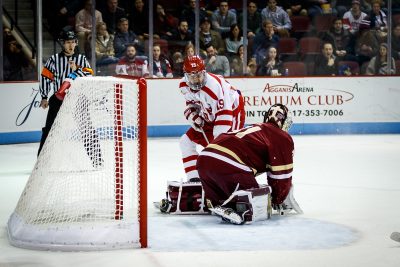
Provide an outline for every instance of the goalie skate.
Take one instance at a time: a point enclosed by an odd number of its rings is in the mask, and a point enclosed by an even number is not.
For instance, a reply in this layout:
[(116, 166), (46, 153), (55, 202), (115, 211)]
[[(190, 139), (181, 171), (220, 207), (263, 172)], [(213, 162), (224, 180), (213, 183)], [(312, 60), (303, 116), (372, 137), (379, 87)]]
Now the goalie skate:
[(220, 217), (225, 221), (229, 222), (233, 224), (241, 224), (270, 219), (272, 211), (271, 202), (271, 188), (266, 185), (261, 185), (260, 188), (255, 188), (244, 190), (240, 190), (236, 191), (220, 206), (210, 209), (214, 214)]
[(400, 242), (400, 233), (398, 232), (393, 232), (390, 237), (391, 239), (397, 242)]
[(155, 207), (160, 209), (160, 211), (164, 213), (175, 214), (209, 214), (208, 208), (205, 204), (205, 195), (204, 191), (200, 182), (188, 182), (168, 181), (167, 186), (166, 198), (161, 200), (158, 204), (154, 203)]
[(233, 209), (225, 207), (217, 206), (214, 208), (210, 208), (211, 212), (216, 215), (222, 218), (222, 220), (233, 224), (240, 225), (245, 223), (245, 221), (242, 216), (244, 215), (244, 213), (241, 217), (237, 212), (236, 213)]

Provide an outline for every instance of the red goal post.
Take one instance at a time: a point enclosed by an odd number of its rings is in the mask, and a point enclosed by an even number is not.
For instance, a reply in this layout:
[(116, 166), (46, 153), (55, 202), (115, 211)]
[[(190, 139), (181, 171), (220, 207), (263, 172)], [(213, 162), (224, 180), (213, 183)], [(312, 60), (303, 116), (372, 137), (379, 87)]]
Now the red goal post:
[(147, 247), (147, 84), (145, 79), (132, 79), (128, 77), (83, 77), (74, 80), (68, 92), (18, 203), (8, 222), (8, 234), (10, 243), (15, 246), (32, 249), (76, 251), (89, 250), (102, 250), (139, 247)]

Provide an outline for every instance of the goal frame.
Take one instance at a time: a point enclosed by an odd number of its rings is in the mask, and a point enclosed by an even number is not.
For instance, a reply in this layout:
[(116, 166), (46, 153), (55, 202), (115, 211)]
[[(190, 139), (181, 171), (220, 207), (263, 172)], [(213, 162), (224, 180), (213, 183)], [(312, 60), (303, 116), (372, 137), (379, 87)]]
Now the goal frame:
[[(83, 197), (81, 203), (86, 206), (78, 205), (86, 213), (66, 213), (73, 214), (69, 217), (60, 213), (62, 217), (55, 217), (54, 225), (52, 221), (47, 222), (47, 218), (52, 219), (52, 217), (43, 217), (48, 215), (53, 216), (58, 216), (58, 209), (52, 209), (52, 205), (59, 203), (61, 213), (65, 207), (71, 210), (71, 198), (66, 197), (64, 201), (57, 202), (62, 198), (41, 197), (44, 192), (59, 192), (57, 191), (34, 191), (36, 187), (40, 189), (43, 181), (50, 181), (51, 187), (46, 190), (51, 190), (53, 183), (50, 175), (47, 179), (48, 170), (47, 166), (40, 163), (39, 158), (27, 183), (15, 210), (11, 215), (7, 226), (7, 230), (10, 243), (17, 247), (40, 250), (77, 251), (104, 250), (123, 248), (148, 248), (148, 243), (147, 178), (147, 81), (143, 78), (136, 78), (124, 75), (99, 78), (99, 82), (104, 81), (109, 85), (102, 88), (113, 88), (112, 102), (114, 106), (113, 111), (109, 109), (98, 109), (99, 100), (95, 100), (95, 109), (100, 110), (107, 110), (113, 123), (110, 129), (113, 134), (108, 143), (110, 148), (114, 147), (113, 150), (107, 149), (108, 160), (114, 158), (114, 161), (107, 161), (109, 167), (113, 166), (114, 175), (107, 175), (102, 177), (109, 177), (108, 181), (114, 181), (114, 187), (112, 196), (106, 191), (97, 191), (106, 193), (106, 195), (100, 195), (99, 199), (109, 199), (114, 201), (109, 203), (104, 213), (94, 213), (92, 218), (96, 220), (96, 215), (100, 219), (106, 217), (106, 221), (94, 221), (90, 220), (84, 221), (85, 225), (80, 224), (80, 220), (86, 216), (91, 216), (89, 212), (98, 210), (103, 211), (101, 203), (89, 202), (89, 207), (85, 203), (86, 199), (90, 201), (91, 195), (87, 198)], [(129, 124), (125, 126), (124, 109), (134, 110), (135, 126), (135, 153), (124, 151), (124, 141), (129, 135)], [(96, 181), (102, 184), (96, 175), (94, 180), (90, 176), (81, 181), (87, 185)], [(134, 105), (125, 102), (125, 95), (130, 98), (133, 91), (136, 95)], [(70, 117), (61, 116), (59, 122), (64, 121), (64, 125), (70, 125)], [(63, 112), (69, 110), (75, 98), (71, 98)], [(57, 158), (57, 154), (47, 153), (40, 162), (47, 162), (47, 154)], [(109, 171), (103, 172), (104, 168), (96, 170), (96, 162), (92, 160), (92, 164), (96, 171), (100, 171), (105, 175)], [(68, 222), (70, 218), (78, 218), (73, 220), (71, 224), (57, 225), (58, 222)], [(67, 193), (75, 188), (69, 186), (66, 191), (66, 196), (74, 196)], [(73, 185), (77, 185), (78, 178), (73, 176)], [(136, 157), (124, 157), (124, 153), (129, 153)], [(131, 80), (126, 85), (122, 79)], [(73, 170), (60, 168), (61, 173), (67, 173), (62, 170)], [(53, 160), (52, 170), (57, 162)], [(124, 200), (129, 210), (125, 210)], [(47, 146), (52, 147), (53, 143), (51, 141)], [(66, 185), (69, 180), (65, 180), (62, 184)], [(126, 116), (126, 120), (130, 120), (131, 116)], [(63, 132), (65, 128), (56, 128)], [(129, 178), (124, 182), (124, 175)], [(131, 171), (132, 165), (137, 167)], [(132, 206), (136, 210), (132, 214)], [(91, 120), (87, 120), (88, 124), (91, 125)], [(78, 90), (75, 96), (80, 96)], [(93, 154), (88, 154), (91, 160)], [(136, 181), (136, 186), (130, 183)], [(79, 175), (84, 172), (78, 170)], [(31, 201), (36, 199), (45, 201)], [(76, 166), (88, 166), (86, 165), (71, 165)], [(76, 196), (85, 196), (83, 193)], [(79, 139), (67, 139), (75, 141)], [(103, 156), (99, 159), (103, 162)], [(72, 217), (76, 214), (80, 217)], [(100, 227), (104, 226), (104, 232)], [(85, 86), (76, 88), (87, 88)], [(126, 163), (125, 173), (123, 171)], [(42, 221), (44, 227), (40, 226)], [(76, 191), (77, 193), (86, 191)], [(125, 115), (133, 114), (130, 112)], [(132, 180), (133, 176), (137, 178)], [(73, 201), (77, 199), (72, 197)], [(74, 205), (72, 210), (76, 209)]]
[[(138, 121), (139, 131), (138, 137), (139, 147), (139, 175), (140, 179), (139, 194), (139, 241), (141, 245), (141, 248), (147, 248), (148, 244), (147, 230), (148, 226), (147, 215), (148, 217), (147, 208), (147, 81), (143, 78), (138, 78), (137, 82), (139, 90), (139, 106), (140, 104)], [(115, 131), (115, 148), (116, 154), (115, 169), (123, 168), (121, 160), (123, 156), (122, 141), (122, 124), (117, 124)], [(116, 197), (116, 204), (115, 219), (122, 219), (123, 196), (122, 192), (124, 188), (117, 188)], [(117, 106), (122, 106), (122, 88), (117, 86), (115, 93)], [(122, 123), (122, 109), (118, 109), (114, 115), (118, 123)], [(118, 172), (115, 178), (116, 180), (116, 185), (121, 184), (123, 172)], [(112, 77), (134, 80), (137, 80), (127, 75), (117, 75)]]

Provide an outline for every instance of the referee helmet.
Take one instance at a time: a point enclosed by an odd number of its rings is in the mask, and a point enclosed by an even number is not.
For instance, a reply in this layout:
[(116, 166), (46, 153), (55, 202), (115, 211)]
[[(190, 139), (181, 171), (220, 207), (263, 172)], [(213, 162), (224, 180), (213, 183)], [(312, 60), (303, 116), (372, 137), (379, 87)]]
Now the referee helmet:
[(77, 37), (74, 31), (62, 31), (60, 35), (58, 40), (61, 42), (63, 42), (69, 40), (73, 40), (77, 41)]

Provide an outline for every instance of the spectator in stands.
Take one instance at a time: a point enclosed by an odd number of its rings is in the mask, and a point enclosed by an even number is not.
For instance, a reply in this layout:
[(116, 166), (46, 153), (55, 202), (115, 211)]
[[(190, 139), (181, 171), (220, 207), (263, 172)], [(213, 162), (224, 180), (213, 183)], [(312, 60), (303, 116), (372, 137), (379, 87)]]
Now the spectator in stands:
[(181, 52), (177, 51), (172, 56), (172, 69), (173, 77), (178, 78), (184, 77), (182, 76), (184, 75), (183, 68), (183, 63), (184, 61), (183, 56)]
[(353, 0), (351, 9), (344, 14), (343, 17), (344, 28), (349, 30), (351, 34), (355, 34), (359, 31), (360, 25), (360, 24), (364, 23), (368, 23), (366, 22), (367, 16), (367, 14), (361, 11), (360, 6), (360, 1), (356, 0)]
[(75, 25), (74, 20), (75, 22), (75, 16), (78, 11), (82, 8), (82, 4), (80, 0), (45, 0), (42, 4), (44, 17), (46, 17), (51, 32), (53, 36), (57, 38), (63, 28), (68, 25)]
[(206, 71), (215, 74), (221, 75), (225, 77), (229, 77), (230, 75), (230, 69), (229, 62), (226, 56), (222, 55), (218, 55), (212, 44), (208, 44), (206, 47), (207, 56), (205, 61), (206, 67)]
[(6, 27), (3, 27), (3, 46), (7, 45), (6, 44), (6, 42), (5, 41), (9, 39), (7, 38), (13, 38), (12, 32), (10, 28)]
[(156, 9), (154, 13), (154, 36), (157, 40), (157, 38), (168, 39), (172, 36), (172, 30), (177, 27), (178, 19), (171, 14), (170, 13), (166, 13), (164, 8), (161, 4), (157, 4)]
[(265, 51), (271, 46), (277, 47), (278, 45), (279, 40), (279, 36), (275, 34), (275, 32), (273, 26), (272, 21), (268, 19), (262, 22), (263, 31), (260, 32), (255, 36), (253, 44), (253, 58), (256, 58), (256, 63), (260, 63), (262, 59), (265, 54)]
[(200, 49), (202, 50), (203, 56), (208, 53), (205, 52), (206, 48), (206, 46), (210, 45), (214, 46), (212, 47), (217, 50), (219, 55), (224, 55), (225, 51), (225, 45), (223, 40), (218, 32), (211, 29), (210, 18), (206, 17), (201, 21), (200, 26), (200, 31), (199, 35)]
[(228, 1), (220, 1), (220, 3), (218, 9), (212, 14), (211, 18), (212, 26), (214, 30), (218, 31), (223, 39), (227, 37), (229, 33), (231, 25), (236, 24), (237, 24), (237, 20), (236, 13), (233, 12), (229, 10), (229, 8)]
[(184, 58), (190, 56), (194, 56), (195, 54), (195, 50), (194, 46), (192, 42), (187, 42), (182, 52), (181, 51), (177, 51), (173, 52), (172, 57), (172, 68), (173, 76), (176, 77), (183, 77), (184, 73), (183, 72), (183, 64)]
[(335, 0), (331, 1), (331, 6), (333, 11), (336, 15), (339, 18), (343, 18), (344, 13), (346, 13), (351, 7), (351, 2), (348, 0)]
[(127, 18), (121, 18), (118, 23), (118, 30), (115, 36), (114, 41), (114, 46), (116, 57), (120, 58), (124, 55), (126, 47), (129, 44), (134, 44), (137, 48), (137, 53), (140, 55), (144, 53), (144, 49), (142, 45), (133, 31), (129, 30), (129, 22)]
[[(195, 31), (195, 16), (196, 4), (196, 0), (188, 0), (188, 4), (182, 11), (180, 19), (182, 20), (186, 20), (188, 23), (189, 29), (193, 34)], [(199, 20), (202, 21), (203, 21), (203, 19), (207, 17), (207, 13), (204, 8), (199, 8)]]
[(145, 40), (143, 39), (148, 39), (148, 31), (149, 33), (148, 20), (149, 16), (148, 7), (146, 6), (142, 0), (135, 0), (134, 4), (133, 9), (129, 10), (129, 22), (130, 26), (141, 41)]
[(256, 76), (257, 66), (256, 60), (253, 58), (251, 58), (248, 63), (247, 68), (247, 75), (251, 77), (252, 77)]
[(4, 81), (24, 81), (24, 73), (27, 72), (26, 70), (31, 67), (29, 60), (27, 59), (22, 50), (22, 46), (16, 41), (14, 37), (9, 37), (9, 36), (4, 39), (5, 47), (4, 46), (3, 70), (3, 77)]
[(172, 34), (168, 39), (169, 48), (170, 46), (175, 52), (178, 51), (183, 55), (184, 51), (185, 47), (188, 42), (194, 43), (194, 39), (193, 35), (189, 30), (188, 26), (188, 22), (185, 20), (181, 20), (179, 23), (178, 27), (172, 30)]
[(357, 59), (358, 62), (361, 67), (365, 61), (366, 62), (367, 62), (371, 60), (371, 58), (377, 54), (379, 50), (379, 43), (380, 43), (377, 37), (374, 32), (369, 30), (368, 28), (363, 29), (365, 28), (361, 27), (357, 34), (357, 35), (355, 47), (355, 51)]
[(242, 32), (238, 25), (236, 24), (232, 24), (230, 28), (229, 34), (228, 36), (225, 40), (226, 49), (226, 53), (228, 57), (229, 58), (237, 54), (237, 53), (239, 46), (243, 45), (243, 39)]
[[(78, 43), (81, 49), (81, 51), (85, 51), (85, 50), (88, 46), (87, 47), (87, 42), (88, 38), (92, 31), (92, 0), (85, 0), (84, 2), (85, 4), (83, 9), (82, 9), (76, 14), (75, 19), (75, 27), (77, 35), (78, 41)], [(95, 16), (96, 24), (103, 21), (101, 12), (97, 10), (95, 10)]]
[[(247, 37), (250, 38), (254, 38), (254, 37), (260, 30), (260, 29), (262, 22), (261, 14), (257, 9), (257, 5), (255, 1), (250, 1), (248, 2), (247, 11)], [(243, 24), (243, 13), (241, 13), (238, 20), (238, 24), (241, 28)]]
[(121, 75), (130, 75), (136, 77), (149, 77), (148, 62), (146, 57), (142, 56), (138, 56), (136, 53), (136, 49), (135, 45), (131, 44), (130, 44), (126, 46), (126, 49), (125, 56), (121, 58), (117, 64), (116, 69), (116, 74)]
[(99, 22), (96, 26), (96, 46), (95, 50), (96, 58), (96, 65), (99, 66), (117, 63), (119, 59), (115, 57), (114, 45), (114, 37), (113, 35), (108, 33), (107, 28), (107, 26), (105, 22)]
[(370, 20), (370, 28), (384, 31), (387, 31), (387, 16), (385, 12), (381, 10), (381, 1), (379, 0), (374, 0), (372, 4), (372, 10), (369, 16)]
[(294, 16), (307, 16), (307, 11), (304, 5), (304, 1), (298, 0), (289, 0), (289, 8), (285, 11), (288, 13), (289, 17)]
[(118, 6), (118, 0), (107, 0), (105, 8), (101, 10), (103, 21), (106, 23), (108, 32), (111, 34), (115, 35), (115, 34), (117, 30), (119, 20), (126, 17), (126, 13), (124, 9)]
[(382, 42), (386, 41), (388, 27), (387, 29), (387, 18), (386, 13), (382, 10), (381, 9), (381, 1), (379, 0), (374, 0), (372, 3), (372, 10), (369, 16), (370, 20), (370, 26), (371, 30), (375, 30), (378, 39)]
[[(360, 0), (360, 7), (362, 11), (368, 14), (372, 12), (373, 6), (373, 2), (376, 0)], [(379, 0), (380, 4), (381, 3), (384, 1)]]
[(277, 6), (277, 1), (275, 0), (268, 0), (267, 5), (268, 6), (261, 11), (262, 20), (264, 21), (268, 19), (268, 20), (272, 21), (274, 32), (275, 32), (281, 37), (289, 37), (290, 35), (289, 31), (291, 30), (292, 26), (289, 16), (283, 8), (279, 6)]
[(322, 54), (317, 57), (315, 61), (315, 75), (322, 75), (327, 76), (329, 75), (333, 76), (338, 75), (338, 61), (337, 57), (333, 54), (333, 45), (327, 42), (323, 44), (322, 49)]
[(333, 21), (333, 25), (328, 32), (323, 32), (319, 33), (318, 37), (324, 42), (332, 43), (334, 48), (334, 54), (341, 60), (351, 60), (355, 61), (356, 60), (354, 52), (354, 38), (348, 30), (344, 29), (343, 24), (341, 18), (337, 18)]
[(324, 13), (322, 8), (322, 4), (326, 4), (329, 2), (325, 0), (304, 0), (306, 1), (302, 1), (306, 8), (307, 8), (307, 12), (308, 16), (312, 19), (316, 16), (318, 15), (322, 15)]
[(187, 21), (185, 20), (180, 20), (177, 28), (173, 29), (172, 32), (171, 36), (169, 36), (168, 40), (182, 42), (183, 46), (186, 45), (187, 42), (191, 42), (194, 43), (194, 38), (192, 33), (189, 29), (189, 26)]
[(336, 16), (342, 18), (345, 13), (349, 10), (351, 6), (350, 5), (350, 1), (348, 0), (332, 0), (331, 2), (331, 6), (334, 11), (333, 12), (338, 15)]
[(267, 51), (265, 59), (262, 61), (257, 70), (256, 75), (259, 76), (281, 76), (283, 72), (283, 64), (281, 60), (280, 61), (279, 56), (275, 47), (269, 47)]
[(395, 60), (392, 56), (391, 60), (391, 67), (389, 71), (388, 59), (387, 50), (388, 52), (388, 47), (386, 43), (381, 43), (380, 45), (378, 54), (371, 59), (367, 67), (366, 71), (366, 75), (392, 75), (396, 73)]
[(195, 49), (193, 43), (188, 43), (185, 48), (184, 57), (193, 56), (195, 55)]
[(394, 25), (392, 37), (391, 41), (392, 55), (396, 60), (400, 60), (400, 24)]
[(154, 44), (153, 47), (153, 78), (172, 78), (173, 76), (171, 65), (164, 55), (161, 54), (161, 48), (159, 44)]
[(231, 71), (230, 76), (243, 76), (244, 74), (243, 70), (244, 62), (244, 49), (243, 45), (240, 45), (238, 48), (237, 53), (231, 59), (230, 63)]

